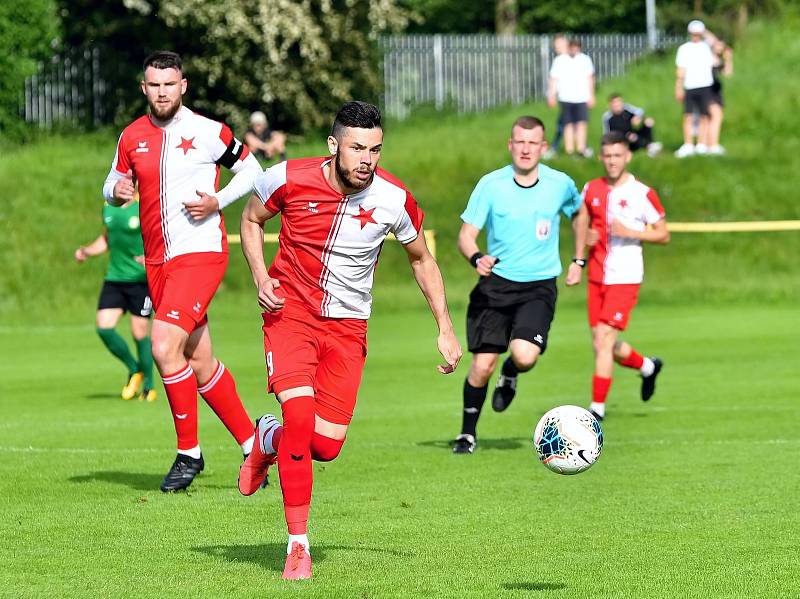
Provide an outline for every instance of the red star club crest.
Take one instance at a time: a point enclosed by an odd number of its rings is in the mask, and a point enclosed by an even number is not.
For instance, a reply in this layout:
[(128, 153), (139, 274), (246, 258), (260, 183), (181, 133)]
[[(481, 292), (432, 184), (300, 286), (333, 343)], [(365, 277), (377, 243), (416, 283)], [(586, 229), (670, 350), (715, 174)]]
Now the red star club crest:
[(619, 207), (623, 209), (629, 206), (627, 200), (623, 199), (619, 201)]
[(359, 215), (351, 215), (351, 217), (360, 221), (360, 225), (362, 230), (368, 223), (377, 224), (377, 223), (372, 216), (376, 208), (374, 207), (368, 210), (364, 210), (363, 206), (359, 206)]
[(189, 139), (188, 140), (181, 136), (181, 143), (175, 147), (184, 150), (184, 155), (186, 155), (190, 149), (197, 149), (193, 145), (194, 137)]

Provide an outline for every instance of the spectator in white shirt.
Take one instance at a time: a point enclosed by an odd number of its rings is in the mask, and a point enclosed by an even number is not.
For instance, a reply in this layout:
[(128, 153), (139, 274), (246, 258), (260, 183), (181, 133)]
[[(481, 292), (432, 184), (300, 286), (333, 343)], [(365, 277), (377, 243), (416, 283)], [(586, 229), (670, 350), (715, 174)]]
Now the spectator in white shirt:
[(590, 156), (591, 152), (586, 146), (587, 132), (588, 109), (593, 107), (595, 102), (595, 86), (594, 67), (590, 58), (581, 51), (581, 42), (573, 38), (569, 43), (568, 53), (556, 57), (552, 63), (548, 85), (548, 105), (555, 108), (557, 101), (561, 111), (560, 119), (564, 122), (564, 144), (566, 153), (571, 155), (576, 152), (583, 156)]
[[(676, 100), (683, 103), (683, 144), (674, 154), (680, 158), (696, 154), (723, 153), (717, 143), (710, 147), (709, 140), (709, 118), (713, 95), (712, 87), (714, 82), (712, 70), (714, 62), (712, 50), (707, 40), (710, 35), (702, 21), (694, 20), (687, 25), (691, 40), (679, 46), (676, 58), (677, 71), (676, 75), (675, 94)], [(700, 115), (695, 146), (693, 120), (695, 112)]]

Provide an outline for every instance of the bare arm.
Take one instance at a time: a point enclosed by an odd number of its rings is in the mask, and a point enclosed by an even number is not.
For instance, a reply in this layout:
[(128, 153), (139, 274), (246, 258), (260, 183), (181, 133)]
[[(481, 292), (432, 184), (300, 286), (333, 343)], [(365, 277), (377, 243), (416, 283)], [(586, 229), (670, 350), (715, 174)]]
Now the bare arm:
[(274, 293), (275, 289), (279, 288), (280, 284), (278, 280), (269, 277), (263, 254), (264, 235), (263, 228), (265, 222), (275, 216), (275, 213), (267, 209), (256, 194), (252, 194), (242, 213), (240, 224), (240, 232), (242, 249), (250, 270), (255, 285), (258, 291), (258, 303), (266, 312), (277, 312), (282, 308), (285, 300)]
[(238, 160), (229, 168), (234, 175), (227, 185), (213, 195), (196, 189), (197, 199), (187, 201), (182, 204), (194, 220), (202, 220), (222, 210), (226, 207), (245, 195), (252, 189), (254, 180), (262, 171), (260, 165), (252, 153), (249, 153), (244, 160)]
[(404, 245), (415, 279), (428, 303), (437, 325), (439, 332), (437, 343), (439, 351), (446, 361), (446, 365), (438, 365), (438, 371), (444, 374), (452, 373), (456, 368), (462, 356), (462, 350), (455, 336), (447, 305), (444, 283), (438, 265), (428, 249), (424, 236), (421, 230), (419, 236), (413, 241)]
[(106, 231), (88, 245), (77, 248), (74, 254), (74, 257), (77, 262), (82, 262), (86, 260), (86, 258), (100, 255), (104, 253), (108, 250), (108, 245)]
[[(590, 221), (590, 217), (586, 205), (582, 203), (577, 213), (572, 220), (572, 227), (574, 235), (574, 258), (584, 260), (585, 258), (586, 239)], [(572, 261), (569, 266), (566, 280), (566, 284), (570, 286), (579, 284), (581, 280), (583, 267)]]
[(589, 75), (589, 87), (590, 95), (589, 100), (587, 104), (589, 108), (593, 108), (595, 105), (595, 89), (596, 79), (594, 75)]
[(644, 242), (658, 244), (667, 244), (670, 240), (670, 235), (667, 226), (666, 219), (662, 219), (653, 224), (652, 227), (642, 231), (637, 231), (627, 228), (618, 221), (614, 220), (611, 224), (611, 233), (613, 236), (638, 240)]
[(683, 101), (685, 93), (684, 87), (685, 69), (686, 68), (678, 67), (676, 71), (675, 96), (676, 100), (680, 102)]
[[(480, 232), (478, 228), (473, 225), (467, 223), (463, 223), (458, 236), (458, 249), (468, 261), (477, 253), (481, 253), (477, 243), (477, 238)], [(480, 276), (487, 276), (491, 273), (493, 266), (499, 261), (496, 257), (488, 255), (483, 255), (477, 262), (476, 270)]]
[(548, 82), (547, 97), (548, 104), (551, 108), (556, 106), (556, 102), (557, 80), (552, 76), (548, 78)]
[(733, 50), (727, 45), (723, 53), (724, 60), (723, 75), (727, 77), (732, 76), (734, 71), (733, 54)]

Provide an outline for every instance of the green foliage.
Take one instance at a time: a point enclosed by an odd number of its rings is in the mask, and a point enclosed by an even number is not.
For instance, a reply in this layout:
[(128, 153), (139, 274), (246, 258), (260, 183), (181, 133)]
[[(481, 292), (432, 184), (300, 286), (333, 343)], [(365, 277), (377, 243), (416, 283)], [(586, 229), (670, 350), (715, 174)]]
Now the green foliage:
[(20, 134), (23, 126), (19, 119), (19, 109), (25, 78), (36, 72), (37, 62), (47, 59), (52, 44), (56, 42), (58, 31), (58, 22), (53, 0), (28, 0), (24, 2), (0, 2), (0, 75), (0, 136)]
[[(674, 77), (673, 54), (651, 58), (632, 68), (626, 77), (602, 83), (598, 91), (599, 106), (591, 112), (590, 141), (597, 144), (604, 98), (612, 91), (621, 92), (629, 102), (642, 106), (656, 119), (656, 135), (666, 146), (664, 154), (654, 160), (640, 154), (633, 159), (632, 172), (659, 191), (671, 221), (800, 219), (800, 204), (795, 202), (794, 157), (800, 155), (800, 139), (787, 133), (787, 125), (800, 110), (800, 79), (791, 76), (800, 57), (797, 21), (787, 19), (781, 27), (756, 23), (737, 47), (734, 76), (726, 83), (726, 117), (722, 141), (729, 151), (728, 157), (675, 159), (669, 151), (681, 144), (681, 109), (672, 96)], [(9, 258), (0, 276), (0, 313), (39, 312), (60, 320), (92, 306), (103, 275), (103, 258), (79, 266), (70, 260), (74, 248), (98, 235), (100, 189), (113, 155), (117, 131), (88, 136), (50, 138), (8, 153), (0, 163), (0, 222), (12, 224), (0, 238), (0, 254)], [(463, 301), (475, 275), (455, 249), (460, 214), (479, 176), (508, 162), (505, 142), (511, 121), (522, 112), (543, 115), (550, 137), (557, 113), (537, 103), (476, 114), (427, 114), (402, 123), (387, 122), (382, 165), (408, 185), (426, 212), (425, 227), (437, 231), (439, 258), (454, 302)], [(785, 302), (800, 295), (795, 263), (800, 250), (798, 233), (689, 235), (676, 233), (670, 246), (647, 248), (648, 298), (667, 303), (696, 299), (726, 303), (744, 298)], [(420, 301), (414, 288), (396, 285), (394, 273), (408, 270), (403, 250), (395, 243), (385, 244), (377, 274), (376, 294), (397, 307)], [(237, 247), (233, 245), (226, 286), (230, 291), (252, 293), (249, 274)], [(551, 165), (570, 174), (579, 185), (601, 173), (597, 161), (557, 158)], [(289, 146), (290, 157), (324, 154), (323, 135)], [(237, 231), (241, 201), (225, 210), (228, 229)], [(564, 226), (564, 257), (569, 258), (570, 233)], [(269, 224), (270, 232), (280, 227), (277, 219)], [(276, 246), (266, 246), (268, 259)]]

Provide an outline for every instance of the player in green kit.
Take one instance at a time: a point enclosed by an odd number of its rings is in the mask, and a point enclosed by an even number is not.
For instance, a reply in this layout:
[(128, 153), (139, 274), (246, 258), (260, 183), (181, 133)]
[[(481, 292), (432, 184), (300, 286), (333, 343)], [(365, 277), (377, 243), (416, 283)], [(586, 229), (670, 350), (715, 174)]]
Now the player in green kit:
[[(117, 208), (104, 203), (102, 214), (104, 225), (104, 232), (89, 245), (79, 247), (74, 253), (75, 261), (82, 262), (89, 257), (98, 256), (108, 251), (111, 256), (98, 303), (96, 318), (96, 330), (108, 350), (128, 367), (128, 380), (121, 393), (122, 400), (132, 400), (139, 394), (139, 398), (152, 403), (156, 398), (152, 376), (153, 361), (149, 335), (149, 319), (152, 309), (143, 262), (143, 248), (137, 198)], [(131, 332), (137, 348), (138, 360), (133, 355), (124, 339), (114, 329), (126, 310), (131, 316)]]

